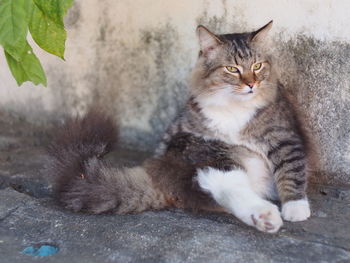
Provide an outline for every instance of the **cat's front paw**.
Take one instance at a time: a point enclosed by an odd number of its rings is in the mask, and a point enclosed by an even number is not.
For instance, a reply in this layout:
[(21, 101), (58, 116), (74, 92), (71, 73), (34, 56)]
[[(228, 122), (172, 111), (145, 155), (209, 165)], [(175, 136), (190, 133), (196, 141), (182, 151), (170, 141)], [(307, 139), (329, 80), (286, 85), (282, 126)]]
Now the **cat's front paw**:
[(264, 232), (273, 233), (277, 232), (283, 224), (283, 222), (281, 218), (280, 213), (277, 206), (267, 201), (263, 203), (263, 204), (256, 207), (254, 213), (251, 215), (251, 219), (254, 226), (259, 230)]
[(301, 200), (297, 200), (289, 201), (283, 204), (282, 207), (282, 216), (284, 220), (290, 221), (292, 222), (303, 221), (310, 217), (311, 211), (310, 213), (310, 208), (308, 200), (302, 199)]

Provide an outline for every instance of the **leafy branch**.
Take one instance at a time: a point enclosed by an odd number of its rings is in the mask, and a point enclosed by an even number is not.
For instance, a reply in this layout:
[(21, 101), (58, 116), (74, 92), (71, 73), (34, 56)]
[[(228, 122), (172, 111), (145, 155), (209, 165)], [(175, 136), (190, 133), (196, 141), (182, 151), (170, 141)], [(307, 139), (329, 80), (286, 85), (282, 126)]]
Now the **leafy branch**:
[(30, 81), (36, 85), (40, 84), (47, 85), (47, 80), (43, 69), (40, 62), (27, 41), (28, 30), (36, 43), (44, 50), (63, 59), (64, 57), (66, 34), (63, 19), (69, 8), (71, 7), (74, 0), (0, 0), (0, 43), (4, 50), (6, 59), (11, 72), (19, 86), (26, 81)]

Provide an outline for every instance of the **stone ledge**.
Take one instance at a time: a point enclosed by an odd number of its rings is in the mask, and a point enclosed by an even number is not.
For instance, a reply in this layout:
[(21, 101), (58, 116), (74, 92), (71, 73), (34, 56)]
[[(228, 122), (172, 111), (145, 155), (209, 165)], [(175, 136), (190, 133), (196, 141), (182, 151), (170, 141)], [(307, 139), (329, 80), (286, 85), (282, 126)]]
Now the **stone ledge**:
[[(259, 232), (241, 223), (231, 215), (214, 213), (191, 214), (180, 210), (160, 211), (151, 211), (139, 214), (122, 216), (114, 215), (95, 216), (82, 214), (76, 214), (63, 210), (54, 203), (49, 180), (43, 171), (45, 160), (43, 146), (46, 139), (34, 140), (38, 133), (34, 132), (30, 137), (16, 132), (19, 128), (23, 129), (23, 125), (16, 128), (4, 129), (1, 136), (5, 139), (0, 142), (0, 253), (4, 262), (88, 262), (237, 262), (345, 262), (350, 261), (349, 201), (350, 189), (346, 187), (315, 185), (310, 186), (310, 199), (312, 207), (312, 216), (308, 221), (299, 223), (286, 223), (278, 234), (270, 235)], [(116, 165), (134, 165), (139, 163), (151, 154), (123, 149), (118, 149), (107, 156), (108, 160)], [(61, 250), (55, 255), (41, 259), (21, 254), (25, 247), (39, 244), (53, 244)]]
[(18, 192), (9, 188), (0, 191), (0, 251), (3, 259), (7, 262), (37, 262), (37, 259), (20, 253), (25, 247), (40, 244), (52, 244), (59, 247), (60, 251), (51, 257), (45, 258), (45, 262), (204, 262), (347, 262), (350, 258), (350, 236), (347, 230), (349, 214), (347, 203), (318, 195), (310, 197), (313, 208), (313, 215), (308, 221), (301, 223), (286, 223), (280, 232), (274, 235), (264, 234), (244, 225), (230, 215), (210, 213), (192, 214), (177, 210), (165, 211), (150, 211), (139, 214), (122, 216), (112, 215), (96, 216), (70, 213), (59, 208), (48, 198), (37, 199)]
[[(330, 187), (319, 185), (312, 187), (310, 198), (312, 209), (312, 216), (308, 221), (300, 223), (286, 223), (279, 233), (275, 235), (264, 234), (244, 225), (232, 216), (224, 214), (207, 213), (193, 214), (178, 210), (162, 211), (151, 211), (139, 214), (122, 216), (114, 215), (95, 216), (82, 214), (75, 214), (57, 207), (51, 198), (51, 187), (44, 174), (40, 172), (44, 164), (43, 150), (33, 147), (28, 147), (8, 162), (0, 164), (0, 179), (2, 179), (0, 194), (0, 253), (7, 262), (37, 262), (37, 258), (19, 253), (26, 247), (39, 244), (54, 244), (61, 250), (55, 255), (45, 258), (45, 262), (201, 262), (329, 262), (345, 262), (350, 260), (350, 234), (348, 221), (350, 217), (349, 202), (350, 189)], [(108, 157), (111, 162), (124, 165), (133, 165), (142, 161), (149, 154), (119, 149)]]

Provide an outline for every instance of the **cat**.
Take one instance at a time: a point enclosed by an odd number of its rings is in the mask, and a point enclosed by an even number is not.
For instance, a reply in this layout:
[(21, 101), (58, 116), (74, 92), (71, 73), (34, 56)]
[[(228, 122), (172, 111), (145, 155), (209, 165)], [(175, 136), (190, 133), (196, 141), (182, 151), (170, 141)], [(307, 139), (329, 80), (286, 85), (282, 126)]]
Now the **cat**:
[[(272, 25), (272, 21), (254, 32), (216, 35), (203, 26), (198, 26), (197, 31), (200, 47), (200, 52), (189, 83), (190, 96), (184, 109), (167, 130), (154, 156), (148, 159), (140, 166), (129, 168), (114, 168), (101, 158), (111, 150), (117, 139), (117, 129), (111, 118), (97, 110), (92, 110), (82, 117), (70, 118), (58, 132), (49, 147), (49, 158), (48, 173), (54, 177), (58, 200), (67, 209), (95, 214), (106, 213), (126, 214), (139, 212), (151, 209), (157, 210), (171, 207), (194, 210), (220, 211), (232, 214), (246, 224), (266, 233), (276, 233), (281, 227), (284, 221), (304, 221), (310, 216), (310, 206), (306, 195), (307, 177), (307, 160), (306, 141), (292, 103), (287, 98), (275, 72), (273, 58), (267, 53), (266, 38)], [(281, 211), (272, 201), (278, 199), (281, 203)]]

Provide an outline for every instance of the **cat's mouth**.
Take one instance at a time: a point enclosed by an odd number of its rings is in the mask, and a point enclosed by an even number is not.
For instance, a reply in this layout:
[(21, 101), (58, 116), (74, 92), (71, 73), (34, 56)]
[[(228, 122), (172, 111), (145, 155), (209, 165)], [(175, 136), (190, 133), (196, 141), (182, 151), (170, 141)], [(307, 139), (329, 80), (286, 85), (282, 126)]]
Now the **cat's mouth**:
[(256, 93), (254, 92), (252, 90), (245, 92), (239, 94), (244, 96), (247, 95), (252, 95)]
[(256, 92), (252, 91), (246, 91), (248, 92), (244, 92), (238, 93), (236, 95), (236, 99), (242, 101), (250, 100), (250, 98), (251, 100), (254, 96), (255, 98)]
[(251, 87), (249, 88), (245, 87), (245, 88), (237, 92), (236, 94), (243, 96), (248, 96), (246, 95), (250, 96), (254, 94), (256, 94), (256, 92), (255, 87)]

